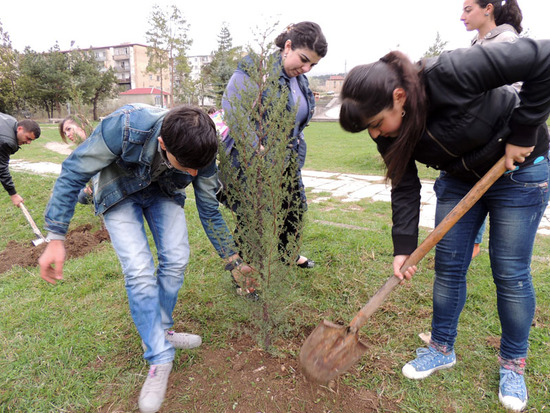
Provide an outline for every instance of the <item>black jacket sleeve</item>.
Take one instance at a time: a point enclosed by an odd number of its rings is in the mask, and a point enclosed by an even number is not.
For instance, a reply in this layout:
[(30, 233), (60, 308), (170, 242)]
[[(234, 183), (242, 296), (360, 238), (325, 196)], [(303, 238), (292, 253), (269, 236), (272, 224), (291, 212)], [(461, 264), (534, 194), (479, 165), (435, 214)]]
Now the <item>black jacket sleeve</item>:
[(10, 196), (16, 194), (15, 187), (11, 175), (9, 171), (9, 167), (10, 155), (14, 153), (12, 147), (6, 142), (0, 139), (0, 181), (7, 192)]
[(411, 160), (404, 175), (396, 186), (392, 186), (391, 195), (393, 225), (392, 230), (392, 237), (394, 248), (394, 255), (409, 255), (416, 249), (418, 241), (420, 206), (421, 197), (420, 193), (421, 189), (421, 185), (415, 161)]
[(491, 89), (521, 81), (523, 85), (519, 94), (520, 103), (513, 112), (509, 124), (511, 133), (506, 142), (520, 146), (534, 146), (537, 141), (537, 128), (547, 120), (550, 110), (550, 40), (537, 40), (521, 38), (513, 42), (492, 43), (484, 46), (476, 46), (466, 49), (459, 49), (441, 54), (434, 65), (429, 70), (435, 70), (440, 72), (437, 77), (441, 84), (431, 86), (447, 90), (453, 90), (452, 95), (438, 94), (430, 104), (441, 107), (468, 102), (471, 98)]
[[(393, 224), (392, 229), (392, 237), (394, 248), (394, 255), (408, 255), (413, 252), (417, 245), (418, 241), (418, 229), (420, 213), (420, 194), (421, 186), (415, 161), (411, 159), (402, 178), (397, 185), (392, 185), (391, 195), (392, 217)], [(375, 141), (378, 150), (383, 156), (389, 149), (393, 142), (393, 138), (379, 137), (373, 141)]]

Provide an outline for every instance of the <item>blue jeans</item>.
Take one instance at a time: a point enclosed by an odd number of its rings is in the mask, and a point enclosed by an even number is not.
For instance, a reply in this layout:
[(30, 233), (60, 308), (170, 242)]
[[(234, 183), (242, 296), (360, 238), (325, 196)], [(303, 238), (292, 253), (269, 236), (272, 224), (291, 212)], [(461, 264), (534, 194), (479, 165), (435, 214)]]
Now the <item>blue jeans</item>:
[[(132, 317), (140, 335), (147, 348), (144, 357), (150, 364), (161, 364), (170, 362), (174, 359), (175, 349), (165, 338), (164, 331), (173, 325), (172, 313), (176, 303), (179, 291), (184, 281), (184, 273), (189, 257), (189, 244), (184, 209), (170, 198), (164, 195), (155, 183), (147, 188), (126, 198), (108, 210), (103, 217), (113, 245), (122, 267)], [(158, 267), (155, 272), (155, 264), (145, 231), (144, 216), (150, 229), (157, 249)]]
[[(531, 257), (536, 232), (548, 202), (549, 194), (548, 188), (549, 172), (548, 158), (538, 163), (503, 175), (445, 236), (436, 246), (433, 294), (432, 340), (449, 351), (453, 349), (457, 333), (457, 324), (466, 299), (466, 275), (471, 259), (474, 240), (488, 212), (490, 221), (489, 252), (493, 277), (497, 293), (497, 305), (502, 331), (500, 354), (502, 358), (510, 360), (526, 357), (529, 333), (535, 309), (535, 297), (530, 270)], [(435, 183), (434, 188), (437, 197), (436, 224), (459, 202), (472, 186), (443, 172)]]
[(486, 220), (484, 220), (476, 236), (475, 241), (476, 244), (481, 244), (482, 240), (483, 240), (483, 236), (485, 232), (486, 226)]

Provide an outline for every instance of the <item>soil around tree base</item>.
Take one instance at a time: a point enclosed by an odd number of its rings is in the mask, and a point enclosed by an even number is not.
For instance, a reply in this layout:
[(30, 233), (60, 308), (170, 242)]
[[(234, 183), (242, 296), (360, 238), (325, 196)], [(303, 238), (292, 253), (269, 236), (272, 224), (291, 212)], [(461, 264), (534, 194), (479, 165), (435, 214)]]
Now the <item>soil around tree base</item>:
[[(296, 357), (288, 356), (276, 357), (258, 348), (251, 337), (244, 335), (240, 337), (228, 339), (225, 348), (214, 348), (205, 344), (194, 350), (177, 352), (165, 399), (160, 412), (165, 413), (200, 412), (210, 412), (267, 413), (275, 412), (296, 413), (307, 413), (396, 412), (400, 411), (398, 402), (387, 398), (379, 391), (346, 385), (341, 377), (325, 385), (321, 385), (308, 382), (302, 374)], [(140, 388), (126, 400), (105, 406), (98, 413), (123, 412), (136, 412)], [(297, 353), (302, 343), (296, 342), (283, 345), (288, 352)], [(376, 368), (388, 369), (391, 361), (377, 358)]]

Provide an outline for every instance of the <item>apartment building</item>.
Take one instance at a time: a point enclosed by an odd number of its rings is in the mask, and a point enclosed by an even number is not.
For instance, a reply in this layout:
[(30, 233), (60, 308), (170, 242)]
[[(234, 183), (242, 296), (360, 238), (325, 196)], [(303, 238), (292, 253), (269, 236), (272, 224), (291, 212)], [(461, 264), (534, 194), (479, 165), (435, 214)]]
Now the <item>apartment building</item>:
[(204, 66), (212, 62), (213, 58), (212, 54), (208, 55), (204, 55), (192, 56), (188, 57), (188, 61), (191, 68), (191, 72), (190, 75), (193, 80), (199, 79), (203, 66)]
[(147, 46), (142, 44), (133, 43), (127, 43), (112, 46), (94, 47), (83, 49), (94, 53), (97, 60), (104, 63), (105, 68), (114, 68), (119, 84), (126, 90), (141, 88), (162, 88), (164, 90), (169, 90), (169, 76), (167, 70), (163, 75), (162, 83), (160, 74), (153, 74), (146, 71), (149, 59), (147, 55)]

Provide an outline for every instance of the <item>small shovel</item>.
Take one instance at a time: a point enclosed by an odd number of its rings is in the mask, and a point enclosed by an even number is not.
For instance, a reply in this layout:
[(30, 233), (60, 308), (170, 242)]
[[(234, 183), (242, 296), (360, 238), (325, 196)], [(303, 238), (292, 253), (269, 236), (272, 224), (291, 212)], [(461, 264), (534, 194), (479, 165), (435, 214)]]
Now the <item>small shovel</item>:
[[(344, 372), (354, 364), (364, 353), (367, 349), (366, 345), (359, 340), (358, 334), (360, 329), (390, 293), (402, 280), (392, 275), (360, 311), (354, 318), (348, 326), (341, 326), (325, 320), (315, 328), (305, 341), (300, 351), (299, 360), (303, 372), (308, 379), (321, 383), (325, 383)], [(401, 272), (418, 263), (443, 237), (462, 216), (473, 206), (496, 180), (506, 172), (504, 156), (474, 186), (406, 260), (402, 267)]]
[(28, 211), (23, 203), (20, 203), (19, 206), (20, 208), (23, 212), (28, 222), (31, 226), (33, 230), (34, 234), (38, 237), (36, 239), (32, 241), (33, 246), (38, 246), (44, 242), (48, 242), (46, 238), (44, 237), (39, 229)]

